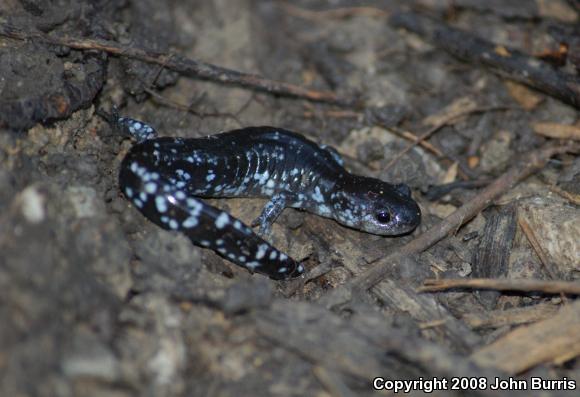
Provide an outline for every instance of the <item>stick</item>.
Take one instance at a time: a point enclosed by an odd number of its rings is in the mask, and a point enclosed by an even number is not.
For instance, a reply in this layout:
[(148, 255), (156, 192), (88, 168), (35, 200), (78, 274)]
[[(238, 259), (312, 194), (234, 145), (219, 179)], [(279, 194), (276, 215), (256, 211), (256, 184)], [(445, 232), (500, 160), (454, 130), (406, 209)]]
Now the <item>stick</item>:
[(477, 65), (484, 65), (496, 74), (524, 84), (563, 101), (575, 107), (580, 109), (580, 79), (575, 76), (559, 72), (545, 62), (514, 49), (501, 46), (431, 19), (414, 13), (396, 13), (389, 18), (389, 22), (393, 27), (406, 29), (417, 34), (455, 56)]
[(461, 320), (467, 324), (473, 329), (498, 328), (506, 326), (512, 326), (536, 322), (551, 317), (557, 313), (560, 307), (549, 303), (542, 303), (531, 306), (494, 310), (486, 312), (470, 313), (465, 313), (461, 316)]
[(580, 334), (578, 330), (580, 326), (580, 302), (573, 302), (564, 306), (554, 316), (529, 325), (518, 327), (472, 353), (470, 358), (481, 367), (492, 367), (500, 370), (508, 375), (518, 374), (543, 364), (567, 361), (576, 357), (580, 352)]
[(580, 194), (574, 194), (562, 189), (555, 185), (548, 185), (548, 188), (565, 199), (576, 205), (580, 205)]
[(556, 281), (552, 281), (525, 279), (496, 279), (479, 278), (475, 279), (428, 279), (424, 281), (424, 285), (417, 290), (420, 292), (428, 292), (443, 291), (456, 288), (483, 289), (489, 290), (504, 291), (535, 292), (541, 292), (549, 294), (567, 294), (580, 295), (580, 282)]
[(389, 169), (403, 157), (409, 151), (422, 142), (427, 140), (432, 135), (439, 130), (444, 127), (454, 123), (463, 117), (471, 114), (497, 110), (504, 110), (506, 106), (493, 106), (491, 107), (469, 107), (464, 110), (462, 110), (445, 115), (431, 128), (419, 136), (415, 136), (414, 142), (411, 143), (401, 151), (383, 168), (383, 172)]
[(354, 105), (355, 100), (338, 97), (335, 93), (313, 90), (287, 83), (271, 80), (257, 75), (244, 73), (178, 55), (149, 51), (141, 48), (121, 46), (117, 43), (104, 40), (50, 36), (40, 32), (25, 31), (6, 24), (0, 24), (0, 35), (19, 40), (34, 40), (81, 50), (94, 50), (103, 51), (113, 55), (129, 58), (166, 67), (188, 77), (198, 78), (230, 85), (234, 85), (259, 91), (277, 95), (300, 98), (318, 102), (324, 102), (345, 107)]
[(382, 280), (389, 272), (392, 267), (404, 257), (424, 251), (436, 243), (457, 230), (466, 222), (471, 219), (517, 183), (545, 165), (551, 157), (556, 154), (580, 150), (580, 146), (568, 145), (564, 146), (551, 146), (538, 149), (530, 153), (525, 160), (517, 163), (504, 174), (488, 186), (470, 201), (459, 208), (432, 228), (376, 263), (374, 267), (368, 269), (345, 284), (326, 295), (321, 299), (322, 303), (328, 306), (333, 306), (349, 299), (354, 290), (367, 290)]
[(293, 16), (313, 21), (319, 21), (325, 19), (342, 19), (355, 16), (386, 17), (390, 14), (386, 11), (375, 7), (367, 7), (363, 6), (355, 7), (348, 7), (317, 11), (297, 7), (289, 3), (280, 3), (281, 7), (289, 14)]
[(544, 250), (540, 244), (532, 228), (527, 221), (523, 216), (518, 216), (518, 223), (530, 244), (539, 258), (550, 279), (555, 280), (560, 277), (556, 276), (559, 272), (557, 268), (552, 264)]

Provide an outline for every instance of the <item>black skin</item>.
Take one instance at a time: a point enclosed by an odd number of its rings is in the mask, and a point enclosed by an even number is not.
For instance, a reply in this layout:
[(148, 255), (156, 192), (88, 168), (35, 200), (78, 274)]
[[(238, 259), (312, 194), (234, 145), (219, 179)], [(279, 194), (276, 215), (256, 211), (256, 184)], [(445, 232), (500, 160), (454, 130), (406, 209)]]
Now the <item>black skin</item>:
[[(113, 120), (115, 128), (139, 141), (131, 149), (122, 162), (119, 176), (120, 188), (128, 199), (150, 220), (165, 229), (182, 231), (195, 244), (213, 249), (225, 258), (251, 271), (264, 274), (274, 279), (286, 279), (296, 277), (304, 272), (303, 266), (265, 241), (262, 237), (269, 233), (271, 225), (286, 207), (301, 208), (319, 215), (332, 218), (347, 226), (381, 235), (399, 235), (413, 230), (420, 223), (420, 210), (406, 185), (393, 185), (376, 179), (351, 174), (342, 167), (341, 159), (333, 148), (322, 147), (299, 134), (273, 127), (250, 127), (197, 139), (156, 138), (156, 130), (140, 121), (121, 117)], [(267, 197), (271, 199), (253, 225), (260, 226), (260, 236), (238, 220), (205, 202), (199, 197)]]

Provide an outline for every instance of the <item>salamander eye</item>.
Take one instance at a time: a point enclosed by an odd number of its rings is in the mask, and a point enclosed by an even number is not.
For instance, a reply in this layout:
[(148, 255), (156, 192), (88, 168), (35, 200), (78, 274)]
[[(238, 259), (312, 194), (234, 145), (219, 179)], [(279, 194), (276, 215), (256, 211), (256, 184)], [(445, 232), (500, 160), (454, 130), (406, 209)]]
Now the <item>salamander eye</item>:
[(389, 212), (385, 211), (379, 211), (375, 216), (377, 221), (382, 224), (387, 224), (391, 220), (391, 216)]

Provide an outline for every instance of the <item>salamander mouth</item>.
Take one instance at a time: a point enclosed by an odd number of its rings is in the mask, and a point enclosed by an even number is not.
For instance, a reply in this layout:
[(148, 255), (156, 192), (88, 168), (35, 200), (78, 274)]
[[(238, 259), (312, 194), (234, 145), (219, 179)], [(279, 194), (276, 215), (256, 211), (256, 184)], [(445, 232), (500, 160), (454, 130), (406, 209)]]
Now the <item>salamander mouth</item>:
[(389, 237), (393, 237), (403, 235), (410, 233), (415, 230), (418, 224), (393, 224), (387, 227), (384, 225), (378, 225), (377, 223), (369, 222), (364, 222), (356, 224), (347, 223), (340, 219), (335, 219), (337, 223), (343, 226), (356, 231), (361, 232), (367, 233), (375, 235)]
[(411, 224), (399, 226), (396, 233), (392, 234), (393, 236), (397, 236), (409, 234), (411, 233), (418, 227), (419, 223), (415, 223), (417, 224)]

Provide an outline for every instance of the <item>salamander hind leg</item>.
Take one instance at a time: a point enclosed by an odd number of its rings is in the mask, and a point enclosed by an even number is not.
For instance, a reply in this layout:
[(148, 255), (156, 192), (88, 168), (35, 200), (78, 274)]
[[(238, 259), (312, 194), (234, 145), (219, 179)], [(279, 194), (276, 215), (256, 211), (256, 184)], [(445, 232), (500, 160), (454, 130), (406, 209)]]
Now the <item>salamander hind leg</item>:
[(273, 279), (285, 279), (300, 276), (304, 271), (303, 266), (259, 237), (246, 225), (239, 220), (195, 197), (188, 195), (164, 177), (155, 172), (149, 172), (139, 165), (133, 166), (135, 162), (126, 159), (121, 166), (120, 183), (122, 192), (148, 219), (164, 229), (179, 231), (187, 235), (194, 244), (212, 249), (228, 260), (253, 272), (264, 274)]

